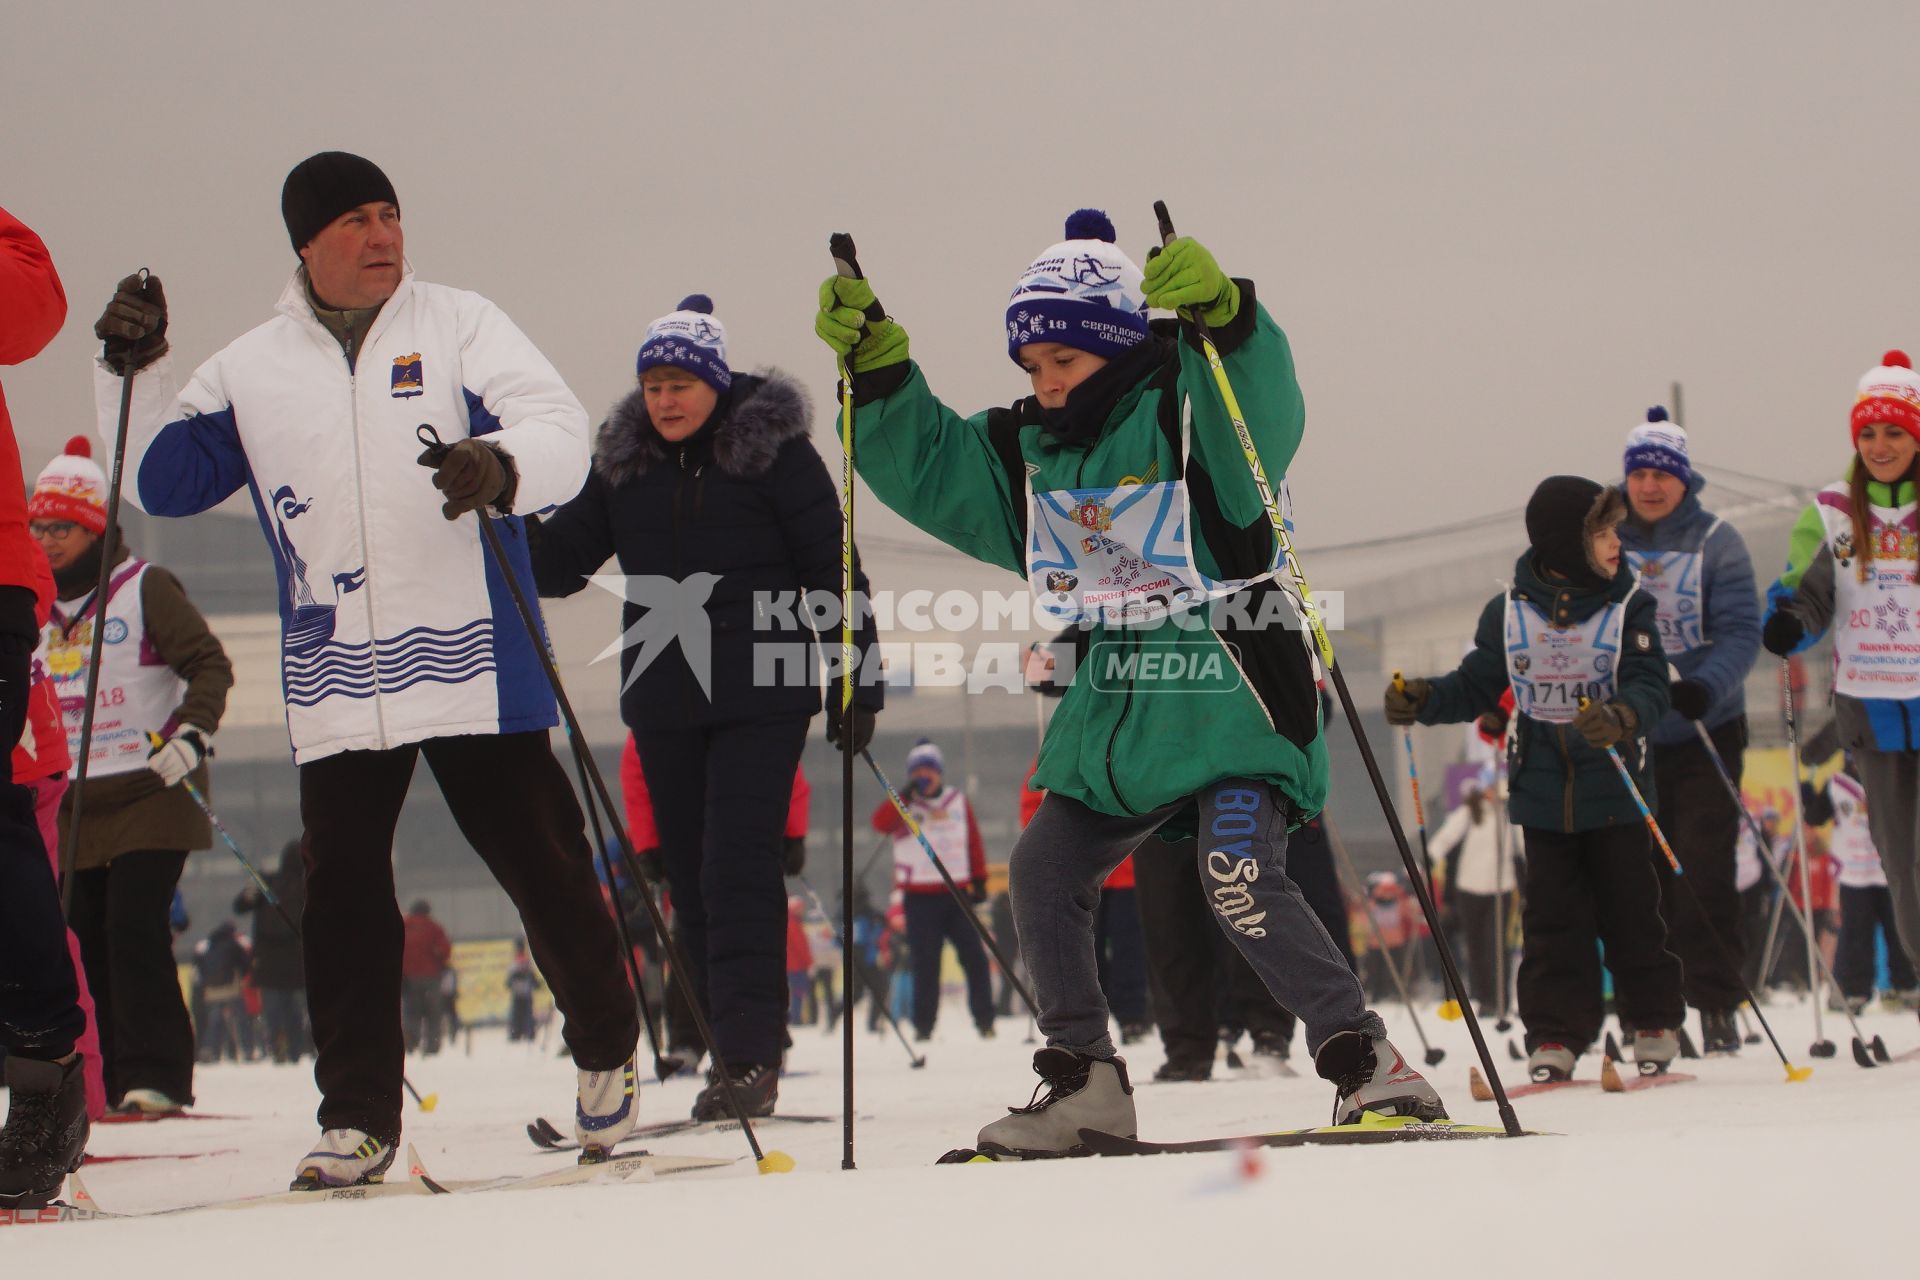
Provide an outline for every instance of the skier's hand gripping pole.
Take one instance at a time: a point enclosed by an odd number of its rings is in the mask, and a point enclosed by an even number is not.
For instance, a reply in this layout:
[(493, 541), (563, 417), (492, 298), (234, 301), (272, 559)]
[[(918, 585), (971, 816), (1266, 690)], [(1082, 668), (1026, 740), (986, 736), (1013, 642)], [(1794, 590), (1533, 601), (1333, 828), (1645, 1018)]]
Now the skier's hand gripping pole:
[[(493, 518), (476, 509), (481, 536), (508, 590), (558, 705), (568, 732), (583, 742), (583, 734), (552, 657), (544, 642), (543, 630), (505, 552)], [(691, 981), (685, 961), (652, 895), (642, 895), (676, 981), (680, 982), (693, 1022), (714, 1065), (724, 1067), (724, 1061)], [(730, 1074), (723, 1069), (715, 1073), (731, 1112), (739, 1122), (760, 1174), (792, 1171), (795, 1161), (783, 1151), (763, 1151)], [(583, 757), (595, 793), (621, 848), (623, 859), (632, 866), (636, 856), (624, 823), (620, 820), (598, 764), (589, 753)], [(447, 449), (434, 426), (422, 422), (415, 433), (426, 449), (421, 458), (422, 465), (436, 465)]]
[[(1453, 953), (1432, 898), (1406, 836), (1341, 669), (1294, 548), (1276, 498), (1204, 317), (1196, 313), (1182, 313), (1183, 319), (1192, 324), (1269, 521), (1285, 576), (1275, 580), (1288, 594), (1312, 634), (1324, 670), (1337, 695), (1437, 949), (1450, 993), (1461, 1005), (1476, 1054), (1484, 1068), (1506, 1133), (1513, 1137), (1524, 1136), (1466, 993)], [(1164, 200), (1153, 204), (1163, 245), (1175, 240), (1175, 232)]]
[[(1640, 813), (1656, 845), (1660, 849), (1676, 879), (1694, 899), (1694, 910), (1705, 913), (1689, 881), (1684, 877), (1683, 869), (1616, 747), (1609, 745), (1604, 750)], [(1753, 1009), (1783, 1065), (1788, 1083), (1804, 1081), (1812, 1075), (1812, 1067), (1795, 1067), (1784, 1052), (1753, 996), (1752, 992), (1741, 978), (1742, 987), (1748, 1003)], [(1731, 973), (1739, 974), (1739, 966), (1733, 962), (1717, 932), (1709, 925), (1707, 932)], [(1589, 699), (1582, 697), (1579, 703), (1583, 710), (1589, 703)]]

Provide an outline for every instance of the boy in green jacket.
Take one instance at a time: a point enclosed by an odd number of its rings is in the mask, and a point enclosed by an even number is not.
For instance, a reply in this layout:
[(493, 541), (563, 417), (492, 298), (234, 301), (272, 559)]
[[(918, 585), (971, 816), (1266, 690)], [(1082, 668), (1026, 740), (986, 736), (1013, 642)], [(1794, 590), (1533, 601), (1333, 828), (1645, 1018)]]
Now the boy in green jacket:
[(1627, 511), (1620, 492), (1580, 477), (1554, 476), (1540, 483), (1525, 510), (1531, 549), (1518, 560), (1512, 589), (1490, 600), (1480, 618), (1472, 650), (1454, 673), (1388, 687), (1386, 717), (1394, 725), (1460, 723), (1494, 711), (1511, 686), (1515, 713), (1508, 735), (1510, 817), (1526, 834), (1524, 949), (1516, 990), (1535, 1082), (1569, 1080), (1576, 1059), (1599, 1034), (1604, 1019), (1600, 947), (1614, 979), (1617, 1007), (1642, 1074), (1663, 1072), (1674, 1057), (1684, 1012), (1680, 961), (1668, 950), (1649, 832), (1606, 750), (1615, 747), (1649, 806), (1657, 804), (1645, 736), (1671, 706), (1666, 658), (1661, 648), (1656, 601), (1623, 565), (1617, 527)]
[(1010, 855), (1011, 900), (1047, 1043), (1035, 1056), (1036, 1100), (982, 1129), (976, 1148), (1003, 1159), (1074, 1154), (1081, 1127), (1132, 1137), (1137, 1126), (1125, 1063), (1116, 1054), (1096, 973), (1092, 915), (1102, 879), (1146, 838), (1163, 829), (1200, 831), (1203, 878), (1221, 928), (1306, 1029), (1319, 1073), (1337, 1086), (1336, 1123), (1356, 1122), (1363, 1111), (1444, 1119), (1442, 1100), (1392, 1046), (1354, 976), (1286, 873), (1287, 831), (1322, 810), (1328, 771), (1308, 640), (1279, 580), (1274, 532), (1190, 325), (1148, 324), (1147, 306), (1197, 310), (1208, 322), (1266, 468), (1283, 475), (1303, 435), (1304, 411), (1286, 337), (1255, 299), (1252, 282), (1227, 278), (1206, 248), (1184, 237), (1152, 255), (1145, 276), (1117, 247), (1106, 215), (1082, 209), (1018, 281), (1005, 315), (1009, 355), (1031, 379), (1033, 396), (965, 418), (935, 398), (898, 322), (864, 318), (875, 297), (866, 281), (835, 277), (822, 284), (816, 330), (852, 371), (857, 469), (883, 502), (935, 537), (976, 558), (1027, 576), (1046, 620), (1079, 626), (1076, 672), (1049, 725), (1032, 785), (1048, 794)]

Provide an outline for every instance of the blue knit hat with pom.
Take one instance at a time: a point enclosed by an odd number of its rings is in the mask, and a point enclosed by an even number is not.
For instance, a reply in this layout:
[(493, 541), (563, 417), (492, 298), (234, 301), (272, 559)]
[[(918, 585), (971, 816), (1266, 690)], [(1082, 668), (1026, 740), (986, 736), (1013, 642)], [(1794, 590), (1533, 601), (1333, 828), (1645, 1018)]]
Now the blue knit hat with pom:
[(713, 316), (713, 302), (706, 295), (696, 294), (685, 297), (674, 311), (652, 322), (637, 356), (636, 375), (644, 375), (651, 367), (670, 366), (687, 370), (722, 394), (730, 388), (732, 374), (727, 362), (727, 337), (723, 324)]
[(1057, 343), (1113, 359), (1147, 338), (1148, 320), (1140, 269), (1116, 246), (1114, 225), (1103, 211), (1082, 208), (1067, 218), (1064, 241), (1050, 247), (1030, 265), (1015, 286), (1005, 314), (1010, 358), (1019, 364), (1021, 347), (1034, 343)]
[(1636, 426), (1629, 434), (1624, 459), (1624, 472), (1629, 475), (1636, 470), (1645, 469), (1660, 471), (1673, 476), (1684, 484), (1691, 484), (1692, 477), (1687, 434), (1679, 425), (1670, 421), (1665, 407), (1655, 406), (1647, 411), (1645, 422)]

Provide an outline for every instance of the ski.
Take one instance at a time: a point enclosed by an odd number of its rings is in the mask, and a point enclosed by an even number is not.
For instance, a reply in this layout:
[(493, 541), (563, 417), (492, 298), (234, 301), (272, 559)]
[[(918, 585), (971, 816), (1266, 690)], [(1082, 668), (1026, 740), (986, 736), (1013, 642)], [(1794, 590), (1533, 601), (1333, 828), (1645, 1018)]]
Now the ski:
[(1125, 1156), (1208, 1152), (1250, 1147), (1284, 1147), (1322, 1145), (1366, 1145), (1407, 1141), (1441, 1141), (1505, 1137), (1502, 1128), (1457, 1123), (1452, 1121), (1424, 1122), (1409, 1118), (1382, 1116), (1371, 1113), (1351, 1124), (1178, 1142), (1147, 1142), (1086, 1129), (1078, 1133), (1089, 1154), (1104, 1156)]
[[(685, 1119), (639, 1126), (615, 1147), (628, 1143), (671, 1136), (737, 1132), (740, 1128), (738, 1120), (704, 1121)], [(579, 1143), (543, 1117), (537, 1118), (526, 1126), (527, 1135), (537, 1148), (549, 1152), (579, 1151)], [(777, 1115), (757, 1118), (756, 1128), (779, 1123), (810, 1124), (829, 1123), (838, 1117), (815, 1115)]]
[(416, 1175), (430, 1193), (438, 1195), (496, 1191), (523, 1191), (593, 1182), (608, 1183), (626, 1183), (729, 1166), (737, 1162), (734, 1158), (661, 1155), (642, 1151), (534, 1175), (455, 1181), (436, 1179), (416, 1167)]
[(84, 1161), (87, 1165), (157, 1160), (193, 1160), (237, 1153), (238, 1149), (230, 1148), (195, 1152), (105, 1155), (87, 1153)]
[(1649, 1074), (1622, 1075), (1611, 1060), (1603, 1061), (1600, 1083), (1603, 1091), (1610, 1093), (1632, 1092), (1672, 1084), (1680, 1084), (1694, 1081), (1697, 1077), (1687, 1073), (1667, 1071)]
[(108, 1113), (92, 1123), (99, 1125), (113, 1125), (155, 1123), (172, 1120), (217, 1120), (240, 1121), (248, 1118), (239, 1116), (185, 1111), (181, 1110), (152, 1113), (136, 1112)]
[[(1598, 1084), (1598, 1080), (1568, 1080), (1533, 1081), (1505, 1087), (1509, 1099), (1525, 1097), (1567, 1089), (1588, 1087)], [(1471, 1095), (1475, 1101), (1490, 1102), (1495, 1100), (1495, 1096), (1477, 1067), (1470, 1067), (1469, 1085)]]

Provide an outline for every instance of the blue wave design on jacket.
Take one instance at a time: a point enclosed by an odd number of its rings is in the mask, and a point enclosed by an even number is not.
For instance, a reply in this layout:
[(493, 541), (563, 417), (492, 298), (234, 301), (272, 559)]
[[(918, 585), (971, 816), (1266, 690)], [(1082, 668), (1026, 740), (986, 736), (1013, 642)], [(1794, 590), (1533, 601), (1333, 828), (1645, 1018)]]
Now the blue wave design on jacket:
[(428, 681), (455, 684), (495, 670), (492, 620), (481, 618), (456, 629), (416, 627), (377, 642), (329, 643), (313, 653), (287, 656), (283, 665), (284, 700), (291, 706), (310, 707), (329, 697), (368, 699), (377, 692), (394, 693)]

